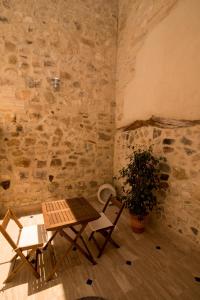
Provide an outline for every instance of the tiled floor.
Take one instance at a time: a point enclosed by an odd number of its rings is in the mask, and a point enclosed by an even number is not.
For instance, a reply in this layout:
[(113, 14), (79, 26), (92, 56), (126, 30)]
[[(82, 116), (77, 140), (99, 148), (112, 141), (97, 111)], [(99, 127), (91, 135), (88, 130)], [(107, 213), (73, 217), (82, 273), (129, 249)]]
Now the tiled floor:
[[(13, 255), (13, 254), (3, 237), (0, 237), (1, 250), (0, 255), (0, 278), (1, 286), (0, 299), (14, 300), (35, 299), (48, 300), (53, 299), (74, 300), (82, 297), (95, 295), (103, 297), (109, 300), (116, 300), (171, 299), (185, 299), (190, 300), (200, 299), (200, 282), (196, 281), (194, 277), (200, 277), (200, 252), (187, 242), (164, 227), (157, 230), (150, 228), (143, 234), (139, 235), (133, 233), (128, 225), (129, 217), (128, 212), (125, 211), (113, 236), (121, 246), (119, 250), (110, 245), (106, 248), (105, 253), (100, 259), (97, 259), (98, 264), (94, 266), (77, 251), (72, 251), (62, 264), (54, 279), (49, 282), (45, 282), (46, 275), (51, 268), (48, 252), (41, 255), (39, 265), (41, 277), (38, 281), (25, 269), (17, 275), (13, 282), (6, 285), (2, 283), (8, 272), (10, 264), (7, 262)], [(43, 222), (42, 215), (35, 215), (31, 218), (26, 216), (20, 219), (24, 225)], [(66, 246), (66, 241), (59, 236), (57, 236), (55, 243), (56, 254), (62, 253)], [(95, 256), (97, 252), (92, 242), (88, 242), (92, 252)], [(10, 224), (10, 229), (14, 234), (14, 225)]]

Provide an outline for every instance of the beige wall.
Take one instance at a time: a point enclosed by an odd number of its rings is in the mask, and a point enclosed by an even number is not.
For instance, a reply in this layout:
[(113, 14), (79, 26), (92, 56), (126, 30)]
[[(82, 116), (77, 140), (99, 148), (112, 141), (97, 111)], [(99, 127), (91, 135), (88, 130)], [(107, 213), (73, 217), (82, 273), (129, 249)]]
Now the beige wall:
[(188, 0), (172, 1), (168, 0), (148, 1), (119, 0), (119, 20), (117, 68), (116, 103), (116, 124), (118, 128), (138, 120), (145, 120), (154, 115), (158, 117), (172, 119), (172, 125), (169, 129), (164, 121), (161, 128), (151, 126), (145, 127), (141, 121), (134, 124), (141, 124), (139, 129), (125, 131), (118, 129), (115, 136), (114, 175), (118, 175), (121, 168), (127, 164), (127, 157), (130, 153), (130, 146), (145, 147), (153, 145), (154, 154), (164, 156), (167, 162), (163, 167), (162, 171), (167, 179), (169, 186), (167, 193), (158, 197), (161, 205), (159, 223), (163, 222), (178, 233), (199, 244), (200, 240), (200, 229), (199, 214), (200, 210), (199, 189), (200, 143), (199, 145), (200, 126), (187, 126), (180, 128), (176, 119), (200, 119), (200, 0)]
[[(166, 15), (156, 26), (150, 27), (143, 40), (143, 44), (139, 45), (140, 49), (135, 57), (131, 57), (134, 61), (134, 71), (125, 83), (123, 87), (119, 88), (120, 98), (122, 102), (121, 116), (118, 122), (118, 126), (128, 124), (138, 119), (147, 119), (152, 115), (163, 117), (186, 119), (198, 119), (200, 116), (200, 83), (199, 85), (200, 72), (200, 1), (196, 0), (180, 0), (173, 8), (170, 13), (166, 10)], [(127, 55), (132, 56), (130, 40), (134, 46), (133, 34), (134, 29), (130, 21), (130, 16), (128, 16), (127, 23), (130, 32), (128, 34), (128, 29), (124, 29), (125, 37), (122, 44), (124, 46), (118, 51), (122, 51), (127, 44), (129, 47)], [(120, 73), (120, 59), (117, 72)], [(168, 1), (165, 1), (166, 8)]]
[[(38, 205), (44, 200), (82, 195), (89, 197), (95, 196), (99, 185), (112, 180), (114, 116), (115, 70), (117, 23), (117, 4), (115, 0), (68, 0), (51, 1), (47, 0), (20, 0), (10, 1), (0, 1), (0, 153), (0, 214), (8, 207), (17, 207)], [(60, 77), (61, 82), (59, 91), (55, 91), (52, 86), (51, 79), (56, 75)]]

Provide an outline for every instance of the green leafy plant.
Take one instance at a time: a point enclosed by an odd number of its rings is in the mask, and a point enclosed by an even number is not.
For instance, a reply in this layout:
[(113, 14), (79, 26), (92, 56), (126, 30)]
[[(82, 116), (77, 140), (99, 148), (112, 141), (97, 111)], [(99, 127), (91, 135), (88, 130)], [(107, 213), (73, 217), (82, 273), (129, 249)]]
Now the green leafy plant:
[(162, 157), (156, 158), (152, 152), (152, 148), (150, 147), (146, 150), (141, 149), (137, 150), (133, 146), (133, 152), (130, 156), (128, 165), (120, 170), (120, 174), (119, 178), (125, 178), (124, 184), (122, 188), (123, 191), (122, 200), (126, 202), (126, 206), (130, 211), (132, 213), (142, 218), (150, 212), (157, 203), (157, 198), (155, 194), (155, 191), (163, 189), (162, 182), (160, 178), (160, 173), (159, 164), (164, 158)]

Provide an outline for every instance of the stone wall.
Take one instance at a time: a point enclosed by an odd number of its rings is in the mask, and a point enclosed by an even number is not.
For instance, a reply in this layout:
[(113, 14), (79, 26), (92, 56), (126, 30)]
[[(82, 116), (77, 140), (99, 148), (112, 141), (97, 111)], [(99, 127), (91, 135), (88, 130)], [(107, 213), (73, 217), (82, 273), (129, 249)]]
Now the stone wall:
[[(115, 153), (115, 161), (114, 174), (117, 175), (120, 169), (127, 164), (127, 158), (131, 151), (129, 146), (144, 147), (153, 146), (153, 153), (158, 156), (162, 156), (166, 158), (166, 163), (162, 163), (161, 168), (163, 175), (164, 173), (163, 179), (167, 180), (169, 187), (166, 194), (162, 194), (158, 197), (159, 203), (159, 213), (154, 217), (154, 221), (163, 222), (178, 233), (183, 235), (196, 243), (200, 243), (200, 224), (199, 220), (200, 210), (200, 141), (200, 125), (191, 127), (171, 128), (161, 128), (149, 126), (127, 131), (119, 130), (116, 136)], [(117, 188), (120, 188), (119, 183)]]
[[(0, 5), (0, 153), (0, 208), (1, 214), (8, 207), (18, 207), (28, 205), (35, 205), (52, 198), (69, 197), (80, 195), (91, 197), (95, 195), (99, 184), (112, 180), (113, 153), (115, 65), (117, 18), (117, 5), (115, 0), (69, 0), (41, 0), (32, 1), (26, 0), (1, 0)], [(60, 77), (60, 89), (54, 90), (51, 79), (56, 76)]]

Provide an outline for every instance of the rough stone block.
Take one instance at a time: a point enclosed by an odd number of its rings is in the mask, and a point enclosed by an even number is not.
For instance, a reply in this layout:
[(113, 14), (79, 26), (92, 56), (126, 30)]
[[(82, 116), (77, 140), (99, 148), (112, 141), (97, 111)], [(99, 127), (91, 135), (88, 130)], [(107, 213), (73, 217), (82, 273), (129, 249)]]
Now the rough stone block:
[(175, 167), (174, 169), (173, 167), (173, 172), (172, 172), (174, 177), (179, 180), (183, 180), (188, 179), (188, 177), (186, 173), (185, 169), (184, 169), (180, 167)]
[(52, 159), (51, 162), (50, 166), (53, 167), (58, 167), (62, 166), (62, 162), (61, 159), (60, 159), (54, 158), (56, 159)]
[(47, 166), (47, 161), (37, 161), (37, 168), (43, 168)]
[(163, 140), (163, 144), (171, 145), (174, 144), (175, 140), (174, 139), (166, 138)]
[(192, 141), (184, 136), (185, 137), (182, 137), (180, 141), (182, 142), (180, 143), (183, 143), (185, 145), (192, 145)]
[(0, 22), (4, 23), (8, 23), (8, 18), (7, 18), (4, 16), (0, 16)]
[(110, 141), (111, 140), (111, 136), (104, 133), (98, 133), (99, 137), (99, 139), (106, 141)]
[(164, 147), (163, 148), (163, 152), (166, 153), (172, 153), (174, 150), (174, 148), (166, 146)]
[(27, 158), (20, 158), (16, 160), (15, 159), (15, 164), (17, 167), (21, 167), (28, 168), (30, 166), (31, 162), (31, 160)]

